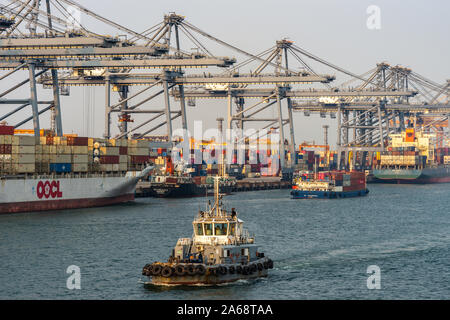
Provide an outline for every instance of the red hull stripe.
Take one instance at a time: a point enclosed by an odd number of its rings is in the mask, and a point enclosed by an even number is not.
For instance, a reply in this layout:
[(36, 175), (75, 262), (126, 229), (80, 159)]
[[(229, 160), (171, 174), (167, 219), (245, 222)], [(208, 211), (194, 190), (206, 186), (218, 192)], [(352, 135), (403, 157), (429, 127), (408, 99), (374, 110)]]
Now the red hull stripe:
[(0, 203), (0, 213), (12, 213), (23, 212), (44, 211), (68, 209), (84, 208), (106, 206), (135, 200), (134, 199), (134, 194), (120, 195), (122, 196), (113, 197), (78, 199), (56, 200), (23, 202), (7, 203)]

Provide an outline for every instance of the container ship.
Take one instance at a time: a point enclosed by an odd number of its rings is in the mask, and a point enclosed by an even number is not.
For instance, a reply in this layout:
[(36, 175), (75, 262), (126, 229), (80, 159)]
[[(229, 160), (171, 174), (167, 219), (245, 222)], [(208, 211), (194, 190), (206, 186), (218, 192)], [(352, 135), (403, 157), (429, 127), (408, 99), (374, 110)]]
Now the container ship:
[(421, 184), (432, 183), (441, 183), (450, 182), (450, 162), (449, 147), (436, 147), (436, 134), (417, 132), (412, 128), (408, 128), (403, 132), (399, 134), (393, 134), (389, 136), (390, 140), (390, 144), (387, 151), (382, 152), (379, 163), (373, 171), (373, 175), (378, 182), (393, 183), (417, 183)]
[(149, 164), (148, 148), (145, 141), (133, 140), (96, 139), (92, 138), (72, 136), (56, 137), (50, 136), (38, 137), (22, 135), (15, 135), (13, 127), (2, 125), (0, 129), (0, 213), (28, 212), (54, 210), (81, 208), (110, 205), (134, 200), (135, 188), (138, 180), (148, 175), (151, 169)]
[(291, 195), (293, 199), (331, 198), (342, 198), (368, 195), (369, 191), (366, 187), (366, 177), (364, 172), (354, 171), (325, 171), (317, 173), (303, 173), (294, 177)]

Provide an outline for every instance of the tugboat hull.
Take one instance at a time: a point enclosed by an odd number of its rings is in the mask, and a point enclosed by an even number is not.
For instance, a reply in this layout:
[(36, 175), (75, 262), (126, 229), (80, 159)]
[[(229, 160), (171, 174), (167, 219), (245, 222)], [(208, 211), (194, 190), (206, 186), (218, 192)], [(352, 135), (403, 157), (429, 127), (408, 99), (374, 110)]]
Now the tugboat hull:
[[(262, 258), (245, 265), (234, 264), (232, 265), (219, 265), (207, 266), (203, 264), (184, 264), (184, 267), (191, 266), (195, 269), (202, 265), (204, 272), (195, 271), (190, 274), (186, 273), (182, 275), (176, 273), (176, 269), (177, 265), (173, 264), (159, 264), (160, 268), (156, 275), (153, 274), (156, 267), (144, 268), (143, 275), (147, 275), (149, 280), (146, 284), (149, 284), (161, 286), (171, 286), (184, 285), (188, 286), (201, 285), (215, 285), (229, 283), (241, 280), (255, 279), (268, 276), (268, 269), (273, 268), (273, 262), (267, 258)], [(168, 269), (172, 270), (167, 272)]]
[(247, 275), (238, 274), (230, 275), (223, 275), (183, 276), (175, 276), (170, 278), (166, 278), (161, 276), (151, 277), (152, 279), (148, 282), (154, 285), (168, 286), (183, 285), (215, 285), (229, 283), (241, 280), (253, 279), (261, 277), (268, 277), (268, 270), (264, 270), (262, 271), (258, 271), (253, 274)]

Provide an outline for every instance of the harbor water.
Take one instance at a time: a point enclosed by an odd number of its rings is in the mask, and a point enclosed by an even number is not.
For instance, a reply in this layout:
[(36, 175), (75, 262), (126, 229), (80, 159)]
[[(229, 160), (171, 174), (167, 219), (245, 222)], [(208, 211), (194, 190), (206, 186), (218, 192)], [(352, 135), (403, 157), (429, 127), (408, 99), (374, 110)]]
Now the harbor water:
[[(167, 259), (178, 238), (192, 236), (192, 221), (198, 210), (205, 207), (205, 198), (171, 199), (142, 198), (133, 203), (109, 207), (49, 212), (0, 215), (0, 299), (257, 299), (450, 299), (450, 184), (428, 185), (369, 185), (370, 193), (365, 197), (325, 200), (290, 200), (289, 189), (235, 193), (224, 198), (226, 206), (236, 208), (263, 252), (275, 262), (267, 278), (211, 287), (147, 287), (140, 283), (142, 267), (146, 264)], [(72, 275), (66, 272), (72, 264), (80, 268), (81, 289), (68, 290), (67, 279)], [(368, 289), (368, 266), (379, 266), (381, 289)]]

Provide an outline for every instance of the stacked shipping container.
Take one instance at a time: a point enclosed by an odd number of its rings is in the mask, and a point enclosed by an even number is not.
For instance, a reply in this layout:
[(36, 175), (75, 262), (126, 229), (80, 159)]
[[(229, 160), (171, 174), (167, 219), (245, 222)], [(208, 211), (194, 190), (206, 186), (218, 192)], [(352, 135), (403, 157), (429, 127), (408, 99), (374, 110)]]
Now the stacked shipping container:
[(35, 136), (28, 136), (14, 135), (14, 127), (0, 125), (0, 170), (1, 174), (48, 173), (58, 173), (117, 172), (123, 172), (129, 170), (139, 170), (151, 161), (147, 140), (107, 139), (98, 139), (74, 136), (54, 137), (40, 137), (40, 143), (36, 144)]

